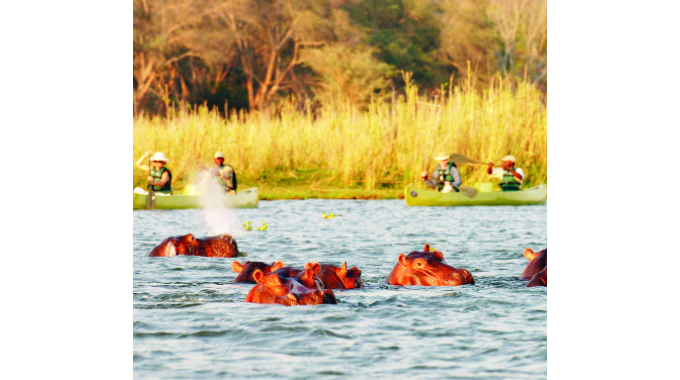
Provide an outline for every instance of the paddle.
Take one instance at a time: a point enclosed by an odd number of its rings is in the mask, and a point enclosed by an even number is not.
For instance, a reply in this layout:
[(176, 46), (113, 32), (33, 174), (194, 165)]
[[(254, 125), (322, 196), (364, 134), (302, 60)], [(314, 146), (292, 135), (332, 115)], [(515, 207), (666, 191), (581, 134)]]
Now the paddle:
[(454, 162), (457, 163), (463, 163), (482, 164), (487, 165), (488, 163), (483, 162), (474, 160), (467, 157), (463, 155), (457, 154), (451, 154), (449, 158), (449, 160)]
[(478, 190), (472, 187), (464, 186), (460, 186), (458, 189), (462, 194), (470, 198), (473, 198), (477, 196)]
[[(149, 180), (148, 185), (148, 191), (146, 199), (146, 209), (151, 209), (155, 207), (155, 203), (154, 196), (153, 186)], [(149, 156), (149, 176), (151, 172), (151, 156)]]

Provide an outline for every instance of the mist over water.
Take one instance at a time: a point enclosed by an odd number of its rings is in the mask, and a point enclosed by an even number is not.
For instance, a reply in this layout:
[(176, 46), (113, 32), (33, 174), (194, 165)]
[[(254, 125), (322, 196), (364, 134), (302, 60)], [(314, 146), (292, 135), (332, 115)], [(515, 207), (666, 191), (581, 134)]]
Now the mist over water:
[(224, 200), (228, 195), (225, 194), (224, 187), (219, 186), (214, 177), (206, 169), (199, 174), (196, 180), (199, 192), (199, 198), (205, 223), (208, 228), (208, 234), (212, 236), (226, 233), (231, 235), (236, 238), (240, 236), (244, 230), (238, 222), (238, 214), (236, 209), (226, 208), (224, 205)]
[[(543, 249), (547, 243), (547, 206), (493, 207), (406, 207), (403, 200), (309, 200), (305, 201), (262, 201), (256, 209), (222, 210), (134, 210), (133, 281), (133, 362), (135, 378), (186, 378), (195, 379), (242, 378), (314, 379), (332, 377), (351, 378), (473, 378), (498, 379), (517, 378), (538, 379), (547, 377), (547, 288), (525, 288), (519, 277), (528, 261), (523, 255), (524, 248)], [(253, 285), (231, 283), (236, 274), (230, 269), (232, 261), (283, 261), (285, 265), (300, 267), (309, 261), (357, 267), (362, 270), (363, 289), (334, 291), (339, 304), (291, 307), (245, 303), (245, 297)], [(425, 243), (443, 252), (447, 264), (470, 270), (477, 284), (455, 287), (391, 286), (384, 282), (400, 254), (422, 249)], [(237, 231), (238, 248), (250, 256), (236, 259), (192, 257), (148, 258), (143, 255), (166, 237), (190, 233), (199, 237), (211, 235), (215, 232)], [(266, 231), (240, 231), (242, 223), (250, 219), (256, 226), (265, 218), (270, 226)], [(324, 211), (340, 215), (332, 219), (322, 219)]]

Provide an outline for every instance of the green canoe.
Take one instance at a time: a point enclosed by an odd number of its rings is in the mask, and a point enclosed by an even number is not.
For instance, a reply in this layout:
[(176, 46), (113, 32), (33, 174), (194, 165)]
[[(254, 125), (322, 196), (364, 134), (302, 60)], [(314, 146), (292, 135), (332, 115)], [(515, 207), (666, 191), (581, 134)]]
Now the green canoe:
[(496, 191), (479, 191), (473, 199), (461, 193), (442, 193), (432, 190), (428, 190), (416, 188), (411, 184), (405, 188), (405, 200), (407, 206), (465, 206), (484, 205), (488, 206), (495, 205), (532, 205), (545, 203), (547, 198), (547, 184), (542, 184), (525, 190), (508, 192)]
[[(200, 195), (171, 195), (167, 196), (156, 194), (155, 199), (156, 209), (186, 209), (201, 208)], [(224, 195), (222, 199), (224, 208), (250, 208), (257, 207), (259, 196), (257, 187), (237, 191), (237, 195)], [(133, 209), (146, 209), (146, 199), (147, 195), (136, 192), (133, 192)]]

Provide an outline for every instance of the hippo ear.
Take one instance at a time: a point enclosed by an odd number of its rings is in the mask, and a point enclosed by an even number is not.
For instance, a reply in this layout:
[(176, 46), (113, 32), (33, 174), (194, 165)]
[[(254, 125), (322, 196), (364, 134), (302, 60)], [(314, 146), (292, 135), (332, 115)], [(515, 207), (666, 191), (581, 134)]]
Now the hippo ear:
[(529, 248), (526, 248), (524, 252), (524, 256), (530, 261), (534, 259), (538, 254)]
[(280, 262), (272, 263), (272, 266), (271, 271), (275, 271), (276, 270), (284, 267), (284, 263), (282, 261), (278, 261)]
[(340, 276), (345, 277), (347, 274), (347, 265), (346, 261), (345, 261), (342, 266), (338, 271)]
[(434, 251), (434, 253), (435, 257), (441, 261), (445, 260), (444, 259), (443, 254), (441, 251)]
[(232, 264), (232, 270), (235, 272), (240, 273), (243, 271), (244, 267), (245, 266), (237, 261), (234, 261)]
[(426, 243), (423, 250), (425, 252), (429, 252), (430, 250), (430, 245), (427, 243)]
[(314, 283), (314, 278), (315, 274), (312, 269), (308, 268), (306, 268), (300, 277), (302, 282), (306, 284), (310, 283)]
[(263, 283), (264, 275), (264, 273), (259, 269), (255, 269), (252, 274), (253, 278), (256, 282), (260, 284)]
[(320, 272), (320, 264), (318, 263), (313, 263), (309, 262), (303, 267), (306, 269), (310, 269), (313, 275), (314, 275)]
[(401, 253), (398, 259), (399, 263), (402, 265), (407, 265), (406, 262), (406, 258), (404, 254), (402, 253)]

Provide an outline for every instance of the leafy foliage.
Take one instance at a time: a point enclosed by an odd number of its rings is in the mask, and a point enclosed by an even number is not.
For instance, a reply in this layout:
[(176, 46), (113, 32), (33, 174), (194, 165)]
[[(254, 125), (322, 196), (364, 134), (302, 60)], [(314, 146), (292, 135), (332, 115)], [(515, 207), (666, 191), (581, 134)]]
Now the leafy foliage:
[(166, 114), (180, 103), (215, 106), (224, 114), (229, 110), (276, 111), (282, 99), (293, 99), (297, 110), (328, 108), (331, 101), (344, 101), (366, 107), (371, 99), (395, 90), (401, 93), (407, 86), (399, 72), (410, 72), (421, 91), (433, 98), (444, 96), (442, 84), (460, 84), (468, 74), (475, 73), (474, 87), (484, 88), (499, 73), (504, 76), (524, 76), (545, 93), (547, 89), (547, 16), (545, 0), (221, 0), (133, 0), (133, 105), (135, 113)]

